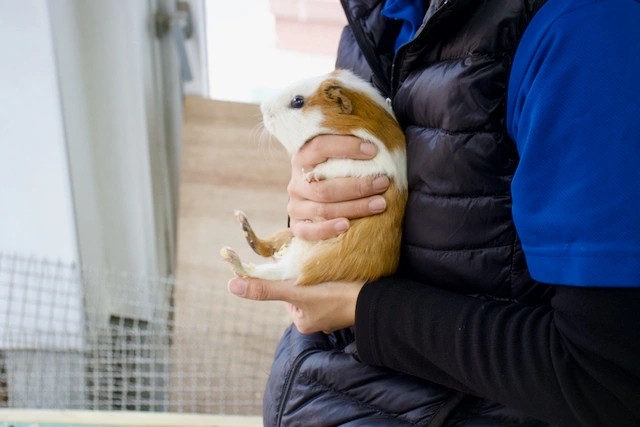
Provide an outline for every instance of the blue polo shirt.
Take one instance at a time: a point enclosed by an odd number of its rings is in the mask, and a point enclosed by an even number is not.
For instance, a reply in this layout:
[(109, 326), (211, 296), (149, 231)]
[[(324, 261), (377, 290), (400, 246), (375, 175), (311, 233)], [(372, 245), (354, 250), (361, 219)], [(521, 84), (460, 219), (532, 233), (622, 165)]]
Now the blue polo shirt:
[(412, 39), (421, 25), (425, 12), (425, 0), (386, 0), (383, 8), (381, 12), (386, 17), (397, 20), (401, 22), (401, 27), (395, 42), (395, 49), (396, 51), (404, 44)]
[(545, 283), (588, 286), (640, 286), (640, 1), (634, 0), (549, 0), (534, 17), (524, 34), (515, 56), (508, 89), (507, 130), (517, 145), (520, 161), (512, 183), (513, 211), (514, 221), (532, 277)]
[(512, 183), (513, 217), (532, 278), (545, 283), (581, 286), (640, 287), (640, 0), (548, 0), (531, 21), (520, 42), (512, 66), (507, 95), (507, 131), (517, 145), (520, 161)]

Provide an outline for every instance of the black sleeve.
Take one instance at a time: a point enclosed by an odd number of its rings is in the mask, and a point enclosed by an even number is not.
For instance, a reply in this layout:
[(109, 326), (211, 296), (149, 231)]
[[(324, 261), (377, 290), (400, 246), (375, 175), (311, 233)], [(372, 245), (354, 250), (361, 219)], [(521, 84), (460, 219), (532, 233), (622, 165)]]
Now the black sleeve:
[(439, 383), (457, 390), (496, 401), (542, 420), (561, 426), (640, 426), (640, 289), (588, 288), (557, 286), (549, 304), (538, 307), (511, 302), (486, 301), (395, 278), (388, 278), (365, 285), (359, 297), (356, 310), (356, 336), (359, 355), (364, 362), (389, 368)]

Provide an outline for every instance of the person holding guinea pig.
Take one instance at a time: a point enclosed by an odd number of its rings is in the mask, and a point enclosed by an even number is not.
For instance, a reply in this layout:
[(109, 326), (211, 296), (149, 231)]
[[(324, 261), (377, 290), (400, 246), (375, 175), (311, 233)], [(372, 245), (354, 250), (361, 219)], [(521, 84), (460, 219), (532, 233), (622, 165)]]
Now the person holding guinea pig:
[[(332, 282), (302, 287), (286, 281), (233, 278), (229, 283), (230, 292), (247, 299), (285, 301), (293, 321), (278, 346), (264, 397), (264, 426), (640, 426), (640, 1), (632, 0), (471, 1), (467, 0), (342, 0), (348, 22), (339, 45), (336, 66), (350, 70), (370, 82), (389, 101), (406, 137), (408, 196), (403, 223), (400, 263), (397, 273), (369, 282)], [(351, 220), (384, 212), (387, 177), (306, 180), (301, 174), (332, 158), (372, 159), (377, 147), (353, 136), (330, 135), (313, 138), (293, 156), (288, 211), (292, 235), (307, 241), (332, 239), (349, 229)]]

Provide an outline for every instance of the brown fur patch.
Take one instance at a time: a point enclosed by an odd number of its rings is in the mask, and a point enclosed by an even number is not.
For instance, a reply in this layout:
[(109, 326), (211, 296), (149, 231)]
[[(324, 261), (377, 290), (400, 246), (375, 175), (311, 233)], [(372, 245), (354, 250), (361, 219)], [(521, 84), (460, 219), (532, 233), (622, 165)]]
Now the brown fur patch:
[(247, 241), (250, 247), (259, 255), (266, 257), (272, 257), (285, 245), (289, 243), (293, 237), (293, 233), (289, 228), (278, 231), (269, 237), (261, 240), (255, 233), (243, 212), (236, 212), (236, 217), (241, 224)]
[[(363, 129), (379, 138), (391, 152), (401, 149), (405, 151), (405, 136), (397, 121), (383, 108), (366, 94), (344, 87), (338, 79), (329, 79), (321, 84), (315, 94), (309, 97), (303, 108), (319, 108), (323, 111), (325, 119), (321, 126), (334, 130), (339, 134), (350, 135), (355, 129)], [(350, 112), (345, 114), (342, 109), (346, 101), (350, 106)], [(338, 88), (340, 96), (336, 96)]]
[(399, 188), (392, 180), (389, 188), (383, 195), (387, 202), (387, 208), (383, 213), (358, 219), (351, 220), (351, 226), (347, 232), (334, 239), (317, 243), (301, 267), (301, 275), (297, 281), (298, 285), (308, 285), (331, 281), (363, 281), (375, 280), (394, 273), (398, 267), (402, 232), (402, 225), (407, 197), (407, 191)]

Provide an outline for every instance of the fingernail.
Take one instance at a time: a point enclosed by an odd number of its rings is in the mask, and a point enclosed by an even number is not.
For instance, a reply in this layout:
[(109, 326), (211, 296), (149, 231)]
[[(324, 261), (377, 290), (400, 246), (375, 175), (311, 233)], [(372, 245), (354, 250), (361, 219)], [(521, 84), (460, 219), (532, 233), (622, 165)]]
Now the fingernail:
[(344, 232), (349, 228), (349, 224), (348, 221), (345, 220), (337, 222), (334, 226), (334, 228), (337, 232), (341, 233)]
[(248, 284), (245, 280), (239, 279), (233, 279), (229, 282), (228, 287), (230, 291), (230, 292), (238, 296), (244, 296), (247, 290)]
[(384, 211), (384, 210), (386, 206), (386, 202), (383, 198), (379, 197), (374, 199), (370, 202), (368, 206), (372, 213), (378, 213)]
[(389, 186), (389, 179), (385, 176), (380, 176), (376, 178), (375, 178), (373, 182), (372, 183), (373, 188), (377, 191), (385, 189)]
[(360, 146), (360, 149), (362, 153), (369, 156), (373, 156), (376, 152), (376, 148), (373, 143), (366, 142), (362, 142)]

